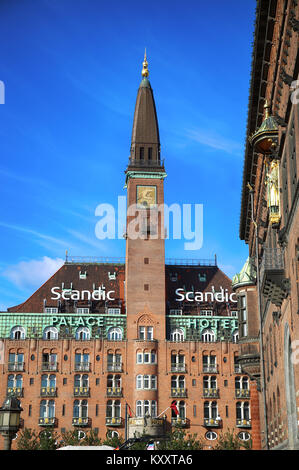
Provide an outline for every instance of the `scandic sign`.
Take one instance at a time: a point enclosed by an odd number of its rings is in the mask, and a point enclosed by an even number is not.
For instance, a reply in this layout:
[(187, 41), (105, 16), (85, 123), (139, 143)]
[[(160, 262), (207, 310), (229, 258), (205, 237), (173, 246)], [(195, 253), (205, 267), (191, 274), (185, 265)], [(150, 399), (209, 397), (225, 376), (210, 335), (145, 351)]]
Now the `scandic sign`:
[[(54, 300), (62, 299), (67, 300), (108, 300), (112, 301), (116, 299), (113, 296), (116, 292), (111, 290), (106, 292), (106, 288), (102, 284), (99, 288), (92, 291), (86, 290), (78, 291), (80, 290), (66, 289), (61, 290), (58, 286), (51, 289), (51, 293), (55, 295), (50, 298)], [(212, 286), (212, 292), (191, 291), (185, 292), (184, 288), (178, 288), (175, 292), (178, 297), (174, 300), (181, 302), (185, 300), (191, 302), (211, 302), (215, 301), (220, 303), (227, 302), (237, 302), (237, 300), (232, 298), (237, 295), (234, 293), (229, 293), (227, 289), (220, 288), (220, 292), (216, 292), (214, 286)]]

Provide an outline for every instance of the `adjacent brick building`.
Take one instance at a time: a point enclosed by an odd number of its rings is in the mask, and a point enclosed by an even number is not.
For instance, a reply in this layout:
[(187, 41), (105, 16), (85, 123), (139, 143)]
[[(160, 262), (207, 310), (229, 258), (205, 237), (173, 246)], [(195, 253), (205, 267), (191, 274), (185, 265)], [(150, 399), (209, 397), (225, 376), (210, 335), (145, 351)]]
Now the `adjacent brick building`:
[[(0, 314), (0, 333), (4, 346), (4, 363), (1, 367), (0, 399), (4, 400), (7, 393), (15, 393), (20, 396), (24, 426), (42, 431), (50, 426), (60, 431), (74, 429), (83, 430), (93, 428), (102, 437), (116, 433), (129, 436), (145, 431), (158, 436), (177, 425), (205, 439), (206, 448), (214, 447), (220, 432), (234, 429), (241, 439), (247, 440), (251, 438), (255, 449), (260, 449), (259, 409), (256, 382), (243, 372), (238, 362), (239, 355), (237, 305), (231, 286), (231, 281), (217, 266), (216, 260), (194, 261), (165, 260), (164, 245), (164, 212), (156, 209), (164, 203), (163, 182), (166, 176), (164, 164), (160, 157), (160, 142), (155, 104), (145, 59), (135, 108), (130, 159), (126, 170), (127, 202), (126, 256), (124, 260), (102, 260), (66, 257), (65, 264), (25, 302)], [(135, 214), (130, 211), (133, 203), (137, 205), (143, 237), (135, 239), (131, 232)], [(169, 407), (173, 401), (179, 413)], [(84, 299), (78, 298), (78, 293), (84, 292)]]
[(299, 449), (298, 421), (299, 371), (297, 352), (299, 335), (299, 311), (299, 219), (298, 202), (299, 184), (298, 179), (299, 163), (298, 159), (299, 147), (299, 56), (298, 52), (299, 38), (299, 6), (297, 0), (259, 0), (257, 4), (251, 80), (241, 209), (240, 238), (248, 244), (249, 257), (241, 273), (235, 276), (233, 284), (239, 298), (240, 342), (240, 363), (245, 371), (256, 379), (260, 390), (262, 447), (270, 449)]

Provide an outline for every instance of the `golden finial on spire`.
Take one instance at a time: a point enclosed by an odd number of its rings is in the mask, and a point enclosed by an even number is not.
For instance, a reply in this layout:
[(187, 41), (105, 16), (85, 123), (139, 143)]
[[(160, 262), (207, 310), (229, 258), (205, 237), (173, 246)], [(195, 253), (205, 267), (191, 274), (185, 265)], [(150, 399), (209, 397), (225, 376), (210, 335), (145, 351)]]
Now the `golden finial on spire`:
[(269, 116), (270, 104), (269, 104), (267, 99), (266, 98), (264, 106), (265, 112), (265, 119), (269, 118)]
[(145, 52), (144, 57), (142, 73), (141, 73), (143, 77), (147, 77), (149, 76), (148, 65), (146, 54), (146, 49), (145, 47)]

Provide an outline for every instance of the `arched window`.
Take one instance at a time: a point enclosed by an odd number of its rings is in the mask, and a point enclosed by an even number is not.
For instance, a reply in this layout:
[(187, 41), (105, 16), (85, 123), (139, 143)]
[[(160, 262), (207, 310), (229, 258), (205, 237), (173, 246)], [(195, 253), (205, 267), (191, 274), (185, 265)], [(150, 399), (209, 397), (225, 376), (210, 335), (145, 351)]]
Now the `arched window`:
[(90, 338), (90, 331), (88, 327), (79, 327), (76, 331), (76, 332), (75, 336), (76, 340), (89, 340)]
[(54, 400), (42, 400), (40, 403), (40, 418), (51, 418), (55, 417), (55, 404)]
[(172, 331), (170, 335), (170, 340), (173, 341), (184, 341), (184, 332), (181, 328), (177, 328), (173, 330)]
[(88, 416), (88, 404), (87, 400), (83, 399), (85, 400), (75, 400), (73, 404), (73, 417), (76, 418), (87, 418)]
[(111, 327), (113, 328), (109, 328), (107, 335), (109, 341), (110, 340), (122, 340), (122, 332), (120, 328), (116, 327)]
[(205, 342), (214, 342), (215, 340), (215, 334), (212, 329), (204, 329), (202, 332), (202, 341)]
[(204, 418), (207, 419), (216, 419), (218, 416), (218, 406), (216, 401), (208, 401), (204, 402)]
[(74, 378), (74, 387), (77, 388), (84, 387), (88, 387), (89, 385), (89, 378), (87, 374), (76, 374)]
[(120, 400), (108, 400), (106, 406), (106, 418), (120, 418), (121, 416), (121, 405)]
[(236, 415), (237, 419), (242, 420), (250, 420), (250, 409), (249, 402), (237, 402), (236, 405)]
[(157, 402), (154, 400), (140, 400), (136, 401), (136, 416), (139, 417), (144, 417), (149, 416), (156, 417), (157, 415)]
[(8, 389), (21, 388), (22, 388), (22, 385), (23, 379), (21, 374), (17, 374), (17, 375), (10, 374), (8, 377), (7, 386)]
[(16, 340), (20, 340), (25, 339), (25, 328), (24, 328), (21, 326), (16, 326), (12, 328), (10, 334), (10, 338)]
[(45, 328), (43, 332), (43, 339), (46, 340), (57, 340), (58, 338), (58, 332), (57, 328), (48, 326), (48, 327)]

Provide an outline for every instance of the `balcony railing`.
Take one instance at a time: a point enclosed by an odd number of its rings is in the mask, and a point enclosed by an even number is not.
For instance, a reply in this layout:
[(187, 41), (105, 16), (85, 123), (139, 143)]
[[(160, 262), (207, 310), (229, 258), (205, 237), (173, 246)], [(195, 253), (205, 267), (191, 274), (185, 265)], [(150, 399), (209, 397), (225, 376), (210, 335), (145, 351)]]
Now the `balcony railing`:
[(120, 387), (107, 387), (107, 396), (110, 397), (121, 397), (122, 395), (122, 388)]
[(186, 365), (184, 364), (171, 364), (171, 372), (185, 373), (186, 371)]
[(72, 420), (72, 425), (75, 426), (80, 426), (85, 427), (90, 425), (90, 422), (88, 417), (73, 417)]
[(251, 426), (251, 420), (249, 419), (237, 419), (236, 424), (237, 428), (238, 427), (250, 428)]
[(248, 389), (236, 389), (235, 392), (235, 397), (238, 398), (249, 398), (250, 396), (250, 390)]
[(90, 389), (89, 387), (74, 387), (74, 396), (77, 397), (89, 397), (89, 393)]
[(41, 368), (43, 372), (44, 371), (54, 372), (58, 371), (58, 363), (56, 362), (42, 362)]
[(182, 418), (178, 416), (176, 417), (172, 417), (171, 420), (171, 425), (174, 426), (187, 427), (189, 423), (189, 420), (186, 418)]
[(179, 397), (184, 398), (182, 397), (187, 397), (187, 390), (184, 388), (171, 388), (171, 397)]
[(122, 422), (122, 418), (120, 417), (106, 417), (106, 425), (111, 426), (121, 426)]
[(212, 418), (204, 418), (204, 426), (207, 427), (220, 427), (221, 423), (221, 421), (220, 419)]
[(215, 388), (204, 388), (203, 391), (203, 397), (206, 398), (219, 398), (219, 389)]
[(54, 426), (58, 423), (56, 423), (56, 418), (54, 417), (40, 417), (39, 419), (39, 423), (37, 423), (41, 426)]
[(75, 362), (75, 371), (79, 371), (88, 372), (90, 371), (90, 363), (88, 362)]
[(23, 388), (21, 387), (8, 387), (7, 390), (7, 396), (11, 396), (22, 397), (23, 395)]
[(55, 387), (41, 387), (40, 394), (41, 397), (56, 397), (57, 393), (57, 388)]
[(286, 296), (288, 288), (288, 281), (285, 277), (284, 264), (284, 260), (283, 251), (279, 248), (264, 248), (263, 256), (260, 268), (261, 290), (264, 296), (277, 306), (281, 306), (283, 300)]
[(203, 365), (203, 373), (218, 373), (218, 365)]
[(108, 363), (107, 366), (107, 371), (112, 372), (122, 372), (122, 364), (120, 363)]
[(149, 160), (141, 159), (137, 159), (130, 157), (129, 160), (129, 166), (140, 167), (145, 168), (143, 167), (147, 167), (156, 168), (154, 167), (163, 168), (164, 166), (164, 159), (162, 160), (153, 159)]
[(24, 371), (24, 362), (9, 362), (8, 365), (8, 371), (16, 371), (20, 372)]

